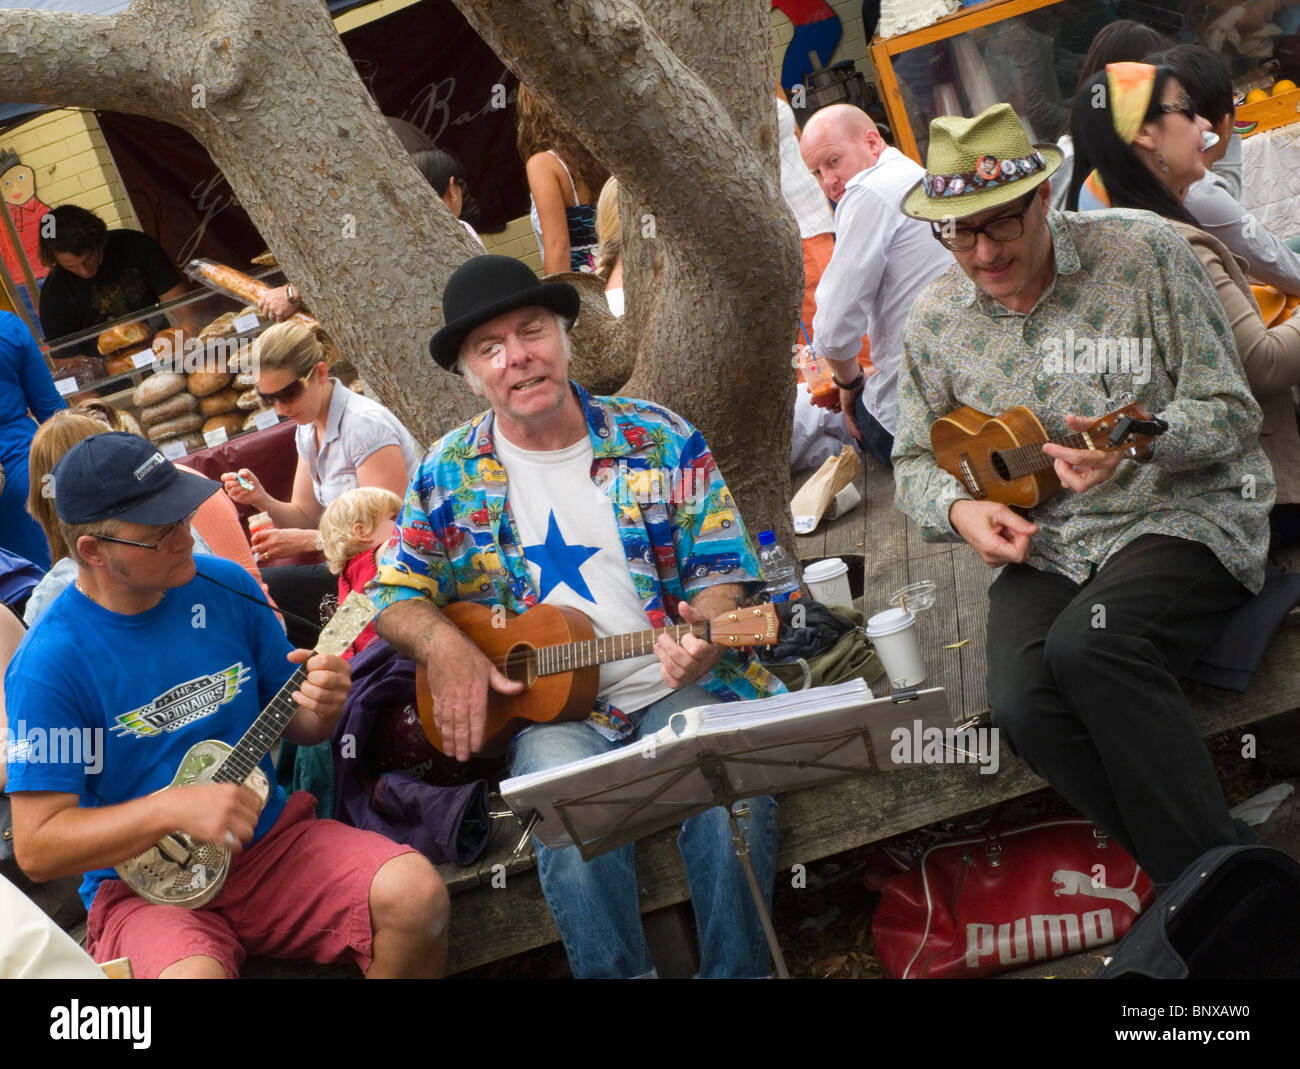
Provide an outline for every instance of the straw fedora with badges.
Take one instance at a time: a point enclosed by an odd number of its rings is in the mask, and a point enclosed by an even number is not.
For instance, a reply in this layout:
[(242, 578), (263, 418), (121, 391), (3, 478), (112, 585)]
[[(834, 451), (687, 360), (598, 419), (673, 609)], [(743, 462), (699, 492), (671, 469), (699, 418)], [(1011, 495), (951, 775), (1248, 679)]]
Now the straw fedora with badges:
[(996, 104), (973, 118), (946, 116), (932, 120), (925, 177), (908, 192), (901, 207), (907, 216), (932, 222), (972, 216), (1020, 198), (1049, 178), (1060, 166), (1064, 155), (1053, 145), (1032, 145), (1018, 116), (1009, 104)]

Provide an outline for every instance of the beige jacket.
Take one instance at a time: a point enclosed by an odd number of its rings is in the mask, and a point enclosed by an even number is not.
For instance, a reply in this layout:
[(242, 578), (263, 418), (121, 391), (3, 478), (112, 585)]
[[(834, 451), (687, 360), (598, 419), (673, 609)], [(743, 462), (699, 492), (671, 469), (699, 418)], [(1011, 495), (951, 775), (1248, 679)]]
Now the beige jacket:
[(1300, 502), (1300, 432), (1294, 388), (1300, 384), (1300, 314), (1271, 328), (1266, 327), (1239, 260), (1217, 239), (1193, 226), (1170, 220), (1187, 241), (1211, 277), (1232, 330), (1246, 377), (1263, 413), (1259, 443), (1274, 469), (1278, 504)]

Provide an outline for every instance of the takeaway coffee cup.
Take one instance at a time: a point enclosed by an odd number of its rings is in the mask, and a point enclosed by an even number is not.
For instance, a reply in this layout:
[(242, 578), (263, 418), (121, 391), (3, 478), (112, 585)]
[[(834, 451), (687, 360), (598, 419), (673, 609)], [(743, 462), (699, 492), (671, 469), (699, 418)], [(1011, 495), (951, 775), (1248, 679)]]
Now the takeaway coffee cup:
[(899, 690), (915, 686), (924, 681), (926, 674), (914, 615), (904, 608), (893, 608), (872, 616), (867, 622), (866, 632), (881, 660), (892, 689)]
[(815, 599), (825, 605), (854, 606), (848, 579), (848, 568), (841, 558), (829, 558), (806, 566), (803, 573), (803, 579)]

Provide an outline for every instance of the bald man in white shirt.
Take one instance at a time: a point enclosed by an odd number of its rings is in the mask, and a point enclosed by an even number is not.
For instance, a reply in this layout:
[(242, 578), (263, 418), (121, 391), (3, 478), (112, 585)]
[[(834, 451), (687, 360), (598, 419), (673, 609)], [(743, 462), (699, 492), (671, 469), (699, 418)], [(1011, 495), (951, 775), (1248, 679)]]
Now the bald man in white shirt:
[[(902, 197), (924, 176), (921, 167), (884, 142), (869, 115), (852, 105), (833, 105), (817, 111), (806, 124), (800, 144), (802, 159), (829, 199), (835, 203), (836, 249), (817, 289), (812, 347), (831, 363), (849, 431), (865, 451), (889, 465), (895, 424), (897, 374), (901, 364), (903, 328), (915, 297), (933, 278), (953, 267), (952, 257), (933, 237), (928, 224), (901, 214)], [(867, 377), (855, 360), (864, 334), (869, 334), (874, 372)]]

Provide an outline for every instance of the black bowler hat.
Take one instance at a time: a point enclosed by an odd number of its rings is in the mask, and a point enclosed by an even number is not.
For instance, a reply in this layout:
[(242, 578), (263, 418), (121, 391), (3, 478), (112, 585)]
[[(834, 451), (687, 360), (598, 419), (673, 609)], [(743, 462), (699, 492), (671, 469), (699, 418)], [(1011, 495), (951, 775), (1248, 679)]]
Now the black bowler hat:
[(444, 327), (434, 334), (429, 343), (431, 356), (445, 370), (454, 371), (459, 349), (466, 335), (482, 324), (498, 316), (522, 307), (541, 306), (558, 312), (572, 323), (577, 317), (580, 306), (580, 295), (572, 285), (562, 282), (541, 283), (527, 265), (513, 258), (499, 255), (481, 255), (464, 262), (451, 276), (443, 292)]
[(55, 508), (60, 519), (69, 524), (90, 523), (112, 518), (149, 526), (170, 524), (188, 516), (221, 488), (219, 482), (178, 470), (153, 444), (136, 435), (123, 432), (105, 432), (79, 442), (56, 465), (52, 473)]

